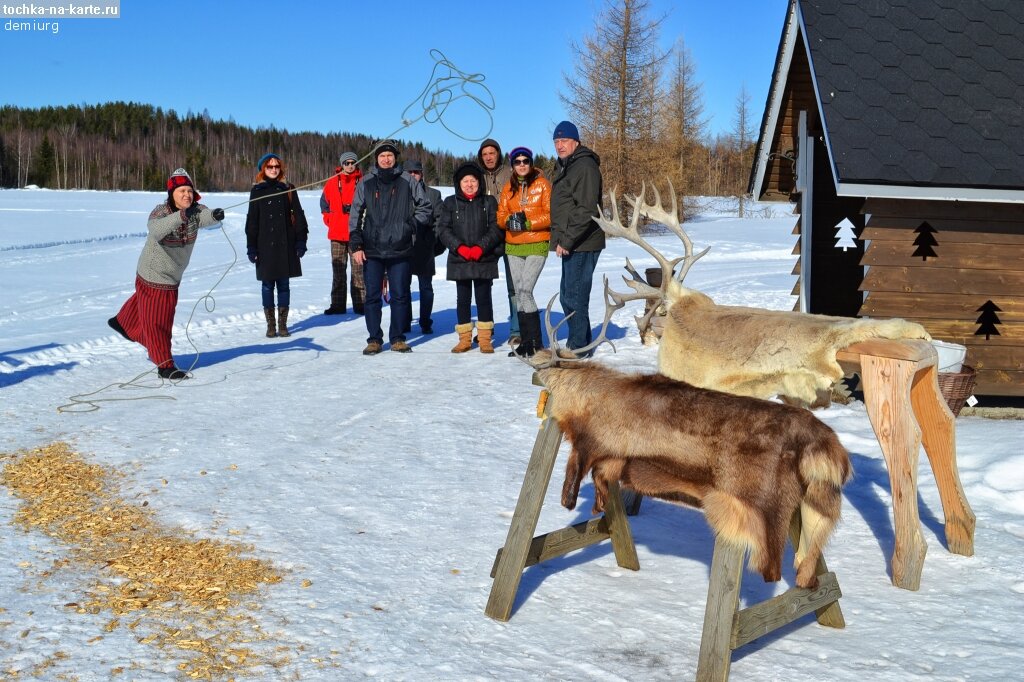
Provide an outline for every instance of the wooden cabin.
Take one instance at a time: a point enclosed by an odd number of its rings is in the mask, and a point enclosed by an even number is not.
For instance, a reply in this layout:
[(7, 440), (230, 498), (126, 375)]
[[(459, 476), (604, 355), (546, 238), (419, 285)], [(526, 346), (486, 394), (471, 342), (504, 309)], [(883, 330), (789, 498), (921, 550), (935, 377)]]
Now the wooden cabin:
[(977, 395), (1024, 397), (1024, 1), (1010, 0), (790, 0), (751, 174), (750, 191), (759, 200), (796, 202), (797, 310), (833, 315), (906, 318), (920, 323), (937, 339), (967, 346), (967, 364), (977, 369)]

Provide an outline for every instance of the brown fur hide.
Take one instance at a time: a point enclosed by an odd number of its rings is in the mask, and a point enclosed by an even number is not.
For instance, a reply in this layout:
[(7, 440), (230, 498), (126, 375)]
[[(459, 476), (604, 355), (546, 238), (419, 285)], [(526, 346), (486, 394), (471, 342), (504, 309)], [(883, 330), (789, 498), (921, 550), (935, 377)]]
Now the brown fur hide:
[(669, 289), (669, 306), (659, 351), (659, 371), (669, 377), (701, 387), (760, 398), (780, 396), (803, 405), (820, 404), (822, 398), (844, 374), (836, 359), (836, 352), (852, 344), (872, 338), (897, 339), (931, 339), (921, 325), (900, 319), (879, 320), (839, 317), (731, 306), (716, 305), (704, 294), (677, 285)]
[(582, 479), (591, 471), (595, 484), (595, 513), (605, 508), (609, 482), (617, 480), (642, 494), (702, 506), (708, 522), (718, 537), (751, 550), (750, 563), (768, 582), (780, 579), (785, 541), (793, 514), (800, 508), (803, 528), (796, 554), (798, 586), (813, 587), (817, 582), (815, 567), (822, 548), (840, 515), (840, 488), (852, 474), (848, 455), (834, 432), (805, 409), (698, 388), (660, 375), (629, 375), (589, 363), (580, 367), (538, 369), (538, 375), (550, 394), (548, 407), (572, 445), (562, 495), (563, 506), (574, 508)]

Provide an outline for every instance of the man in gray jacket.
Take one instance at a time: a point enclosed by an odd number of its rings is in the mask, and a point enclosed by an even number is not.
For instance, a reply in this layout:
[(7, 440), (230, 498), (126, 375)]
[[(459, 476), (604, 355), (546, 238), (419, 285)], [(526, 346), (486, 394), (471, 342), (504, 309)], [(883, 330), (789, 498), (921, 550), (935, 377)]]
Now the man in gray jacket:
[(588, 345), (592, 340), (589, 306), (593, 276), (600, 253), (605, 247), (605, 235), (593, 218), (600, 213), (602, 202), (602, 179), (599, 166), (600, 160), (597, 154), (580, 143), (577, 127), (569, 121), (563, 121), (556, 126), (552, 137), (558, 159), (552, 186), (551, 209), (551, 248), (562, 261), (560, 301), (566, 315), (573, 314), (568, 320), (568, 349), (575, 349)]
[[(483, 140), (479, 148), (477, 159), (478, 163), (484, 172), (484, 188), (487, 194), (494, 197), (500, 203), (500, 192), (512, 176), (512, 169), (510, 164), (505, 162), (505, 158), (498, 142), (491, 138)], [(507, 256), (502, 255), (509, 305), (509, 344), (513, 346), (521, 342), (518, 318), (518, 311), (515, 293)]]
[(349, 229), (353, 262), (363, 266), (366, 291), (364, 310), (368, 336), (363, 355), (376, 355), (383, 349), (382, 314), (382, 283), (387, 276), (391, 295), (389, 337), (392, 352), (412, 352), (404, 337), (411, 312), (409, 284), (411, 263), (418, 229), (432, 223), (432, 208), (421, 183), (402, 171), (397, 162), (399, 153), (396, 140), (383, 140), (374, 150), (375, 166), (357, 186), (351, 207)]

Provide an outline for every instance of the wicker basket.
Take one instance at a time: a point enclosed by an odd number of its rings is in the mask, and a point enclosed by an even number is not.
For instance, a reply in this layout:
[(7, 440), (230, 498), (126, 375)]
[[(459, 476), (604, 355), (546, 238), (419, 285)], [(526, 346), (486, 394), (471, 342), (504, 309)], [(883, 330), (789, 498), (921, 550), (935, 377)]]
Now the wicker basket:
[(940, 391), (954, 417), (958, 416), (968, 398), (972, 395), (976, 380), (975, 370), (971, 366), (963, 365), (960, 372), (952, 373), (938, 372), (938, 382)]

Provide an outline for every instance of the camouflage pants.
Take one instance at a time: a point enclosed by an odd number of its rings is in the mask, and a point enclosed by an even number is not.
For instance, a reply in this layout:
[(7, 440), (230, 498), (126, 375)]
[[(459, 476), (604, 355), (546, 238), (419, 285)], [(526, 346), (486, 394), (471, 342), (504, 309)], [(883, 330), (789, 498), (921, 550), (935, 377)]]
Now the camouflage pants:
[[(333, 277), (331, 295), (331, 306), (343, 309), (347, 308), (348, 286), (348, 269), (350, 257), (348, 242), (336, 241), (331, 241), (331, 253)], [(363, 274), (363, 266), (352, 261), (351, 266), (351, 291), (353, 312), (362, 312), (365, 298), (365, 286)]]

